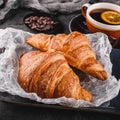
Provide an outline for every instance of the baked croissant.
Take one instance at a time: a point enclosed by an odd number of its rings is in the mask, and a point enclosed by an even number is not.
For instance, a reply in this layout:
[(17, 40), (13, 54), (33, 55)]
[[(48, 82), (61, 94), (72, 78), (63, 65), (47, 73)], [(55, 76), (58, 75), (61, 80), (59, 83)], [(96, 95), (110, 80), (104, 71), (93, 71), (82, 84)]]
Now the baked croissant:
[(88, 74), (98, 79), (103, 80), (107, 79), (107, 74), (102, 65), (96, 60), (96, 56), (93, 50), (92, 49), (91, 45), (89, 41), (86, 36), (79, 32), (72, 32), (68, 35), (64, 34), (53, 35), (41, 34), (36, 34), (27, 38), (26, 42), (34, 47), (39, 49), (43, 51), (59, 51), (63, 52), (64, 55), (66, 59), (71, 66), (75, 67)]
[(80, 82), (78, 77), (72, 70), (69, 66), (66, 60), (62, 54), (57, 52), (51, 53), (47, 52), (33, 51), (23, 55), (20, 60), (20, 68), (18, 76), (18, 81), (22, 88), (27, 92), (35, 92), (39, 96), (42, 98), (56, 98), (64, 96), (68, 98), (81, 99), (88, 101), (92, 101), (92, 97), (91, 93), (84, 89), (80, 86)]

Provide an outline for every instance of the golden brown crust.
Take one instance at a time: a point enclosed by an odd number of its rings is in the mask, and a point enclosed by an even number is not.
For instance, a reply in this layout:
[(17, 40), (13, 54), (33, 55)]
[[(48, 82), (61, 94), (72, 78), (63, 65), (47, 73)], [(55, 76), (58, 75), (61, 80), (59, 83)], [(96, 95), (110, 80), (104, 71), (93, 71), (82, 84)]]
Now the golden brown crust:
[(89, 41), (86, 36), (81, 33), (74, 31), (76, 32), (72, 32), (68, 35), (64, 34), (53, 35), (41, 34), (37, 34), (30, 37), (26, 40), (26, 44), (27, 43), (43, 51), (59, 51), (63, 52), (64, 55), (70, 65), (75, 67), (92, 76), (97, 78), (101, 80), (106, 80), (107, 78), (107, 74), (102, 65), (96, 60), (96, 56), (91, 46)]
[(77, 76), (72, 70), (67, 63), (67, 62), (64, 57), (60, 52), (52, 52), (54, 53), (47, 52), (33, 51), (23, 55), (20, 60), (20, 68), (18, 77), (18, 81), (22, 88), (27, 92), (33, 92), (37, 93), (37, 95), (43, 98), (56, 98), (64, 96), (68, 98), (81, 99), (85, 100), (90, 101), (92, 100), (92, 96), (91, 93), (85, 90), (85, 93), (82, 92), (84, 92), (82, 87), (80, 86), (80, 82), (78, 77)]

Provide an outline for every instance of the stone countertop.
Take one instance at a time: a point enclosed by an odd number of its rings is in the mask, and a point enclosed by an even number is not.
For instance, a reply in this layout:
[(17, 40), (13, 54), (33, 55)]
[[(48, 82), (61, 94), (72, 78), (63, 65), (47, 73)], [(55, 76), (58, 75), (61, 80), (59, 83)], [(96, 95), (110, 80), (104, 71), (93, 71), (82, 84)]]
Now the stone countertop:
[[(11, 27), (24, 30), (25, 31), (31, 32), (32, 33), (36, 33), (35, 31), (31, 30), (27, 27), (25, 26), (23, 20), (25, 16), (32, 13), (34, 11), (27, 9), (16, 9), (18, 10), (13, 10), (6, 18), (5, 20), (0, 22), (0, 28), (5, 29), (3, 28)], [(69, 29), (68, 26), (71, 19), (75, 16), (81, 13), (80, 12), (79, 10), (78, 12), (76, 12), (72, 14), (67, 14), (63, 15), (63, 14), (56, 15), (62, 24), (63, 28), (63, 31), (61, 32), (68, 33), (69, 33)]]
[[(16, 104), (7, 103), (7, 102), (0, 101), (0, 120), (34, 120), (40, 120), (38, 119), (50, 120), (54, 119), (55, 120), (61, 120), (59, 119), (66, 120), (103, 120), (117, 120), (117, 116), (112, 115), (108, 114), (103, 114), (81, 111), (62, 110), (49, 108), (37, 107), (28, 107)], [(32, 31), (24, 25), (23, 20), (26, 15), (32, 12), (31, 10), (25, 9), (19, 9), (17, 10), (11, 14), (11, 17), (0, 24), (0, 28), (12, 27), (15, 28), (20, 29), (34, 33), (36, 33)], [(118, 49), (113, 49), (112, 53), (111, 54), (111, 60), (113, 63), (113, 74), (118, 78), (120, 78), (120, 73), (118, 72), (120, 69), (120, 64), (119, 66), (120, 60), (120, 50)], [(77, 13), (67, 15), (69, 14), (62, 15), (62, 14), (58, 16), (59, 19), (62, 23), (64, 27), (63, 32), (68, 33), (69, 33), (69, 27), (68, 29), (69, 22), (72, 18), (78, 14), (79, 14), (79, 10)], [(114, 99), (112, 104), (110, 105), (112, 106), (119, 107), (120, 109), (120, 103), (118, 106), (119, 101), (117, 100), (120, 98), (120, 94), (118, 97)]]

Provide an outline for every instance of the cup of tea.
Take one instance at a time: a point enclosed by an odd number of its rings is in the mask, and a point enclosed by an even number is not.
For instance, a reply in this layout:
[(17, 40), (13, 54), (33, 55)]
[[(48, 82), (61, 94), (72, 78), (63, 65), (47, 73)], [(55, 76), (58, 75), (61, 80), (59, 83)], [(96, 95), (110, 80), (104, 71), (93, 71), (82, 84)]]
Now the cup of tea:
[(120, 37), (120, 6), (112, 3), (99, 2), (101, 3), (97, 3), (91, 4), (87, 3), (82, 6), (82, 15), (85, 17), (87, 26), (90, 32), (93, 33), (98, 32), (102, 32), (108, 35), (109, 39), (112, 40), (118, 40)]

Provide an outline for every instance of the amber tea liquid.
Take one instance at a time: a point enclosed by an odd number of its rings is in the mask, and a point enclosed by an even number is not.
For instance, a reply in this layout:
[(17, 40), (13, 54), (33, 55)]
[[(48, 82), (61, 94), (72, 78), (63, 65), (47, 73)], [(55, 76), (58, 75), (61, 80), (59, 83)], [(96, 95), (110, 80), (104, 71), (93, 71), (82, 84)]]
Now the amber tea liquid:
[[(108, 23), (103, 20), (102, 21), (101, 15), (103, 12), (108, 11), (112, 11), (114, 10), (106, 9), (94, 9), (96, 10), (92, 10), (90, 13), (90, 16), (97, 21), (105, 24), (111, 25), (113, 24)], [(120, 25), (120, 24), (116, 24), (119, 25)]]

